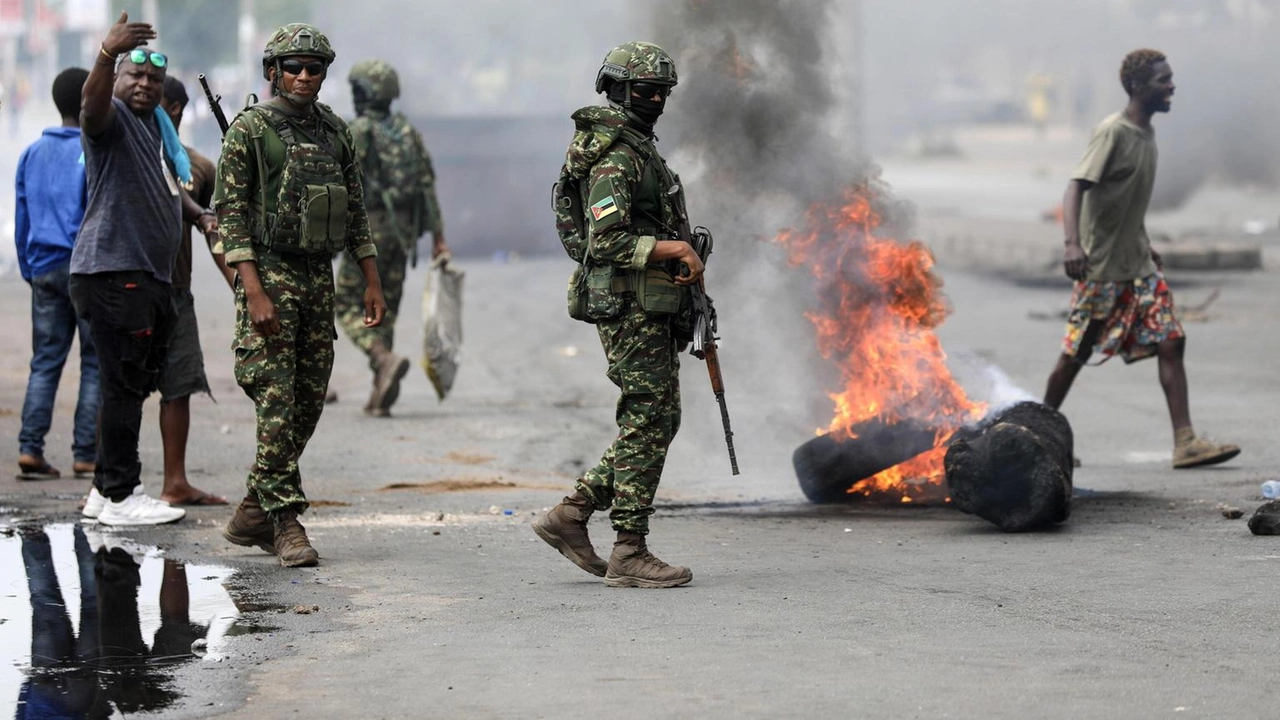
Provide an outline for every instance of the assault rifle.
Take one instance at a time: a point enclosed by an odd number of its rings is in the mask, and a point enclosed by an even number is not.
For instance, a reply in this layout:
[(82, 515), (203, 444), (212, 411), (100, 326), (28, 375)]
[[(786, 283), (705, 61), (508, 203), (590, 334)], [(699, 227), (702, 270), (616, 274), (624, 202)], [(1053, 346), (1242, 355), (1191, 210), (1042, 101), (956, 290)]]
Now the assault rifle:
[[(727, 448), (733, 476), (739, 474), (729, 416), (727, 409), (723, 380), (719, 363), (715, 333), (717, 332), (718, 320), (711, 298), (707, 295), (700, 281), (690, 286), (692, 297), (694, 328), (690, 351), (693, 356), (706, 362), (712, 388), (720, 410)], [(713, 237), (707, 228), (698, 225), (688, 236), (691, 246), (705, 264), (711, 254), (713, 246)], [(687, 220), (683, 223), (687, 228)]]
[(212, 91), (205, 75), (202, 73), (198, 75), (198, 80), (203, 90), (210, 107), (220, 128), (221, 132), (224, 137), (229, 128), (229, 123), (224, 113), (220, 104), (221, 99), (220, 95), (215, 96)]

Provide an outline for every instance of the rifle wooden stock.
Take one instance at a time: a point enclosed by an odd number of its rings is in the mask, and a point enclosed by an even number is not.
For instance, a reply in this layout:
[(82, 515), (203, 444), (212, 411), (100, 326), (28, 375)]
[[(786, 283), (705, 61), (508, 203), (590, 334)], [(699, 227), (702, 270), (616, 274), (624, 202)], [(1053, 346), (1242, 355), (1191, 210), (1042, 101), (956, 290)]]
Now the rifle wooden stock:
[(719, 395), (725, 392), (723, 384), (723, 380), (718, 359), (717, 348), (713, 342), (704, 349), (705, 360), (709, 374), (713, 392)]

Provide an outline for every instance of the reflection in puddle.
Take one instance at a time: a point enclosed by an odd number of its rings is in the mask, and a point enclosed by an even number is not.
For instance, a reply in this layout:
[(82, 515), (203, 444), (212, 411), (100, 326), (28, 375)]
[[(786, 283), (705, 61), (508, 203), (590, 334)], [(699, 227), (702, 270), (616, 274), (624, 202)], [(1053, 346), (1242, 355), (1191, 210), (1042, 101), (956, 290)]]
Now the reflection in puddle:
[(201, 657), (217, 658), (218, 647), (239, 614), (221, 583), (233, 572), (227, 568), (187, 565), (161, 557), (157, 549), (138, 545), (119, 535), (74, 525), (5, 527), (0, 538), (0, 716), (6, 706), (16, 707), (16, 718), (104, 718), (169, 707), (179, 696), (168, 675), (171, 667)]

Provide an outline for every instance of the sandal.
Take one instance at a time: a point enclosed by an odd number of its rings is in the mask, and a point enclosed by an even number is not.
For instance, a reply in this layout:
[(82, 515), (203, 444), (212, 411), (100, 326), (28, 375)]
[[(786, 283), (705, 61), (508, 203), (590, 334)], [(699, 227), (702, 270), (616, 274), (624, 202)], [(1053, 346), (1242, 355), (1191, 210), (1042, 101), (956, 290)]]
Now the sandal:
[(24, 455), (19, 458), (20, 473), (16, 477), (20, 480), (32, 481), (56, 479), (61, 478), (61, 473), (47, 462), (43, 457)]

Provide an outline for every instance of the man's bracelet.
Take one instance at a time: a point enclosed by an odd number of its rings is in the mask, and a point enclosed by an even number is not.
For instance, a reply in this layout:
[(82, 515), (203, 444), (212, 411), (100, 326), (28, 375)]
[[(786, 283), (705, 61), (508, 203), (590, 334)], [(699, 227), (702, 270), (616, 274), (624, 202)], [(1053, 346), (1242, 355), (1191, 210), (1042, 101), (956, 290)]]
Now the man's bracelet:
[[(110, 64), (114, 64), (116, 60), (116, 56), (110, 55), (105, 49), (105, 45), (100, 43), (100, 55), (108, 60)], [(105, 64), (100, 59), (95, 61), (101, 64)]]

